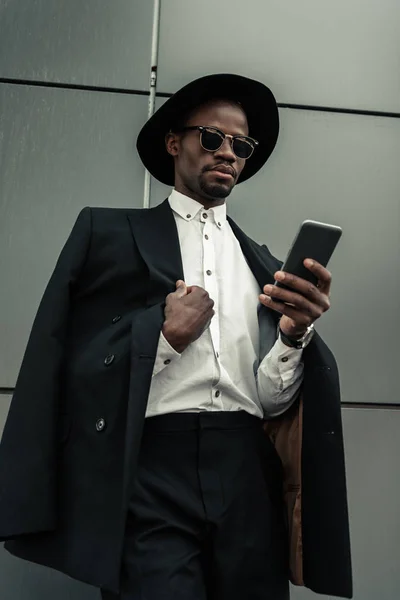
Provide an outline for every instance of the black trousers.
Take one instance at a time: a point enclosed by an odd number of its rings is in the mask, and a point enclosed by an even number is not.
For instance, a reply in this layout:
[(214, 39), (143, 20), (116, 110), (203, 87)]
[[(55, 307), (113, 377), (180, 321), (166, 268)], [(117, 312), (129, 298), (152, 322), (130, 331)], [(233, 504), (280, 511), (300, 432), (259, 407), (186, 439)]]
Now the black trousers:
[(126, 530), (121, 577), (121, 592), (119, 596), (103, 591), (103, 600), (239, 600), (285, 600), (289, 598), (288, 582), (287, 539), (282, 498), (282, 467), (274, 446), (262, 430), (261, 421), (244, 411), (191, 414), (171, 414), (147, 419), (141, 449), (136, 488), (130, 504)]

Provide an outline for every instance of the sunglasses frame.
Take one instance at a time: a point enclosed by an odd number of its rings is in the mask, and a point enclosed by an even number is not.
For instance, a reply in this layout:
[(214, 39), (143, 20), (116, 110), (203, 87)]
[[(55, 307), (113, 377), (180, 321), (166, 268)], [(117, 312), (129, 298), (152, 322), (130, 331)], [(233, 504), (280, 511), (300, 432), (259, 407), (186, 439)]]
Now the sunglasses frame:
[[(224, 142), (227, 137), (230, 141), (232, 150), (236, 157), (242, 160), (247, 160), (253, 155), (254, 151), (259, 144), (257, 140), (248, 136), (240, 135), (234, 135), (226, 134), (217, 128), (213, 126), (190, 126), (182, 128), (180, 131), (175, 132), (177, 133), (194, 130), (198, 130), (200, 134), (199, 138), (201, 147), (206, 151), (211, 152), (215, 152), (220, 149)], [(219, 147), (213, 150), (208, 149), (203, 146), (202, 139), (202, 133), (206, 130), (211, 130), (221, 136), (221, 143)], [(235, 139), (240, 139), (245, 141), (252, 149), (250, 155), (246, 158), (241, 157), (237, 155), (233, 148), (233, 144)]]

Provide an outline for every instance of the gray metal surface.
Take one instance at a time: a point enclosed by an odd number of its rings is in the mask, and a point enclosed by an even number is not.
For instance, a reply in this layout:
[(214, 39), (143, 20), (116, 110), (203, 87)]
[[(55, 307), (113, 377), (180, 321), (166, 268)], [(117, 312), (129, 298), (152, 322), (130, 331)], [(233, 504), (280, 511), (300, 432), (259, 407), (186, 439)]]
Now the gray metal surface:
[(0, 387), (14, 386), (28, 336), (37, 307), (60, 251), (81, 208), (85, 206), (117, 206), (138, 207), (142, 205), (144, 170), (136, 153), (135, 142), (138, 131), (147, 118), (147, 101), (145, 97), (0, 84), (0, 280), (2, 284), (0, 320)]
[(0, 0), (0, 77), (101, 86), (148, 90), (149, 82), (153, 2), (140, 0), (67, 0)]
[[(227, 202), (229, 213), (250, 236), (267, 245), (276, 256), (283, 259), (300, 224), (305, 218), (340, 224), (345, 231), (329, 266), (333, 273), (332, 308), (318, 324), (318, 329), (328, 342), (338, 359), (342, 378), (343, 402), (400, 403), (397, 367), (399, 356), (397, 340), (400, 336), (400, 323), (398, 317), (400, 290), (400, 178), (399, 169), (400, 143), (400, 119), (393, 119), (280, 109), (282, 130), (276, 151), (262, 171), (249, 181), (237, 187)], [(168, 193), (168, 187), (154, 184), (152, 191), (152, 204), (160, 202)]]
[(400, 549), (399, 545), (400, 533), (400, 521), (399, 517), (400, 495), (399, 460), (400, 452), (400, 410), (358, 409), (345, 409), (343, 412), (347, 462), (349, 502), (354, 578), (354, 600), (394, 600), (399, 598), (400, 582)]
[(158, 91), (173, 92), (190, 80), (209, 73), (234, 72), (259, 79), (273, 87), (279, 102), (400, 112), (400, 70), (399, 65), (400, 3), (396, 0), (384, 0), (369, 2), (362, 0), (339, 0), (330, 3), (313, 0), (279, 2), (271, 0), (250, 0), (243, 2), (204, 0), (197, 2), (182, 0), (170, 0), (162, 3), (159, 75)]

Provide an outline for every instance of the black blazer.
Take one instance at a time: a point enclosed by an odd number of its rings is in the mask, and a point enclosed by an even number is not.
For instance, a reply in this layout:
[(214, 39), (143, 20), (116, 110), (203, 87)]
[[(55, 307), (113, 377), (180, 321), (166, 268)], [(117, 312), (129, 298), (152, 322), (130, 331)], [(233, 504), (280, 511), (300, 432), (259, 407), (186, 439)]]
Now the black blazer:
[[(6, 548), (15, 555), (59, 570), (87, 583), (116, 592), (119, 586), (119, 575), (128, 499), (131, 490), (160, 330), (164, 319), (164, 303), (167, 294), (175, 290), (175, 281), (184, 277), (175, 219), (167, 201), (153, 209), (83, 209), (61, 254), (37, 312), (19, 375), (0, 447), (0, 539), (7, 540)], [(305, 372), (303, 388), (303, 556), (305, 585), (320, 593), (352, 597), (348, 518), (338, 377), (335, 359), (317, 334), (304, 353)], [(228, 219), (260, 287), (273, 281), (273, 274), (281, 265), (266, 248), (250, 240), (230, 218)], [(263, 306), (268, 317), (277, 320), (277, 315)]]

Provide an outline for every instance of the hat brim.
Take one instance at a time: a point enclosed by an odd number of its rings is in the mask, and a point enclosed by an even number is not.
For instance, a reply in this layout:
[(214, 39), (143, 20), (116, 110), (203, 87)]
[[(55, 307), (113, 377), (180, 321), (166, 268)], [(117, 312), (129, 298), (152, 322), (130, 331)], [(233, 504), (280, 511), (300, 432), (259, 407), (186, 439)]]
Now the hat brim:
[(218, 98), (231, 99), (240, 103), (247, 117), (250, 136), (258, 140), (259, 145), (253, 155), (247, 161), (237, 183), (245, 181), (258, 172), (267, 161), (275, 147), (279, 132), (279, 115), (276, 101), (270, 89), (260, 82), (241, 76), (233, 74), (215, 74), (206, 76), (191, 82), (179, 90), (162, 105), (145, 124), (139, 134), (137, 141), (137, 149), (140, 157), (147, 170), (159, 181), (170, 186), (174, 186), (174, 161), (167, 151), (165, 144), (165, 137), (174, 122), (187, 112), (211, 99)]

